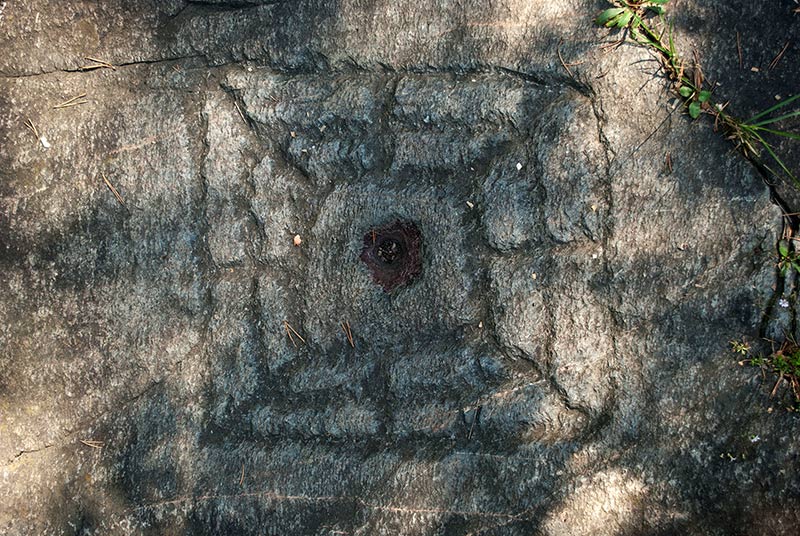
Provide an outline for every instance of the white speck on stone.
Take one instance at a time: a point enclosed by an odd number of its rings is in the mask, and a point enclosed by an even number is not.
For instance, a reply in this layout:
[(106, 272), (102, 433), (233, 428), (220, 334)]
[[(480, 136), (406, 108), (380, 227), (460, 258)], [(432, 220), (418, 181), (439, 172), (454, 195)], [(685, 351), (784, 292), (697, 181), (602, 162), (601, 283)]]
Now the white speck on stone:
[(45, 149), (49, 149), (51, 146), (51, 145), (45, 136), (41, 136), (40, 139), (40, 141), (42, 145)]
[(293, 241), (294, 246), (298, 247), (302, 244), (302, 240), (300, 235), (299, 234), (294, 236)]
[(472, 202), (468, 201), (466, 201), (466, 205), (471, 209), (474, 208), (474, 204)]
[(787, 299), (784, 298), (780, 298), (778, 302), (779, 306), (783, 308), (787, 308), (789, 307), (789, 303)]
[(761, 440), (760, 436), (756, 434), (750, 437), (750, 442), (752, 443), (756, 443), (760, 441), (762, 441)]
[(516, 168), (518, 171), (522, 169), (522, 163), (518, 162), (516, 165)]

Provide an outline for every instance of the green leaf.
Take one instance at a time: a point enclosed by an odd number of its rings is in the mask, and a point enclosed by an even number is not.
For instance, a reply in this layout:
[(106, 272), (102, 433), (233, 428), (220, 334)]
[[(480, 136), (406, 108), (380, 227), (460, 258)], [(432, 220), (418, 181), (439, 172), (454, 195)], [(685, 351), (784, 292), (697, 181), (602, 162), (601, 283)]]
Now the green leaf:
[(793, 269), (797, 272), (800, 273), (800, 264), (799, 266), (796, 262), (792, 262), (791, 264)]
[(614, 19), (627, 10), (624, 8), (611, 8), (606, 10), (599, 14), (595, 20), (595, 24), (602, 26), (610, 26), (614, 25), (613, 19)]
[(789, 244), (787, 240), (780, 240), (778, 243), (778, 250), (781, 257), (781, 258), (785, 258), (788, 257), (789, 253)]
[(627, 10), (616, 18), (615, 25), (619, 28), (625, 28), (630, 22), (633, 17), (633, 13)]
[(681, 86), (679, 90), (679, 94), (683, 97), (686, 98), (690, 97), (693, 93), (694, 92), (692, 88), (688, 86)]
[(651, 4), (662, 5), (666, 5), (669, 1), (670, 0), (649, 0), (650, 5)]
[(700, 91), (698, 98), (699, 102), (703, 103), (704, 102), (708, 101), (711, 95), (711, 92), (707, 90), (702, 90), (704, 91)]
[(648, 10), (652, 11), (656, 14), (659, 15), (663, 15), (665, 11), (663, 7), (657, 6), (648, 6)]
[(689, 114), (693, 119), (697, 119), (700, 115), (701, 111), (701, 106), (699, 102), (695, 101), (696, 102), (692, 102), (689, 106)]

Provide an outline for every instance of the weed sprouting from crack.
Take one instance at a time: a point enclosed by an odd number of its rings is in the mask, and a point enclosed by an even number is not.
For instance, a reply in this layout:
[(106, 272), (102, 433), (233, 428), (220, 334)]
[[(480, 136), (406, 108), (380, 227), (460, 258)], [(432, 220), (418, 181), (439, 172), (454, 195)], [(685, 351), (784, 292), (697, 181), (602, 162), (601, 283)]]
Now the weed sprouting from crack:
[(791, 392), (793, 403), (785, 408), (790, 411), (800, 411), (800, 346), (791, 338), (782, 343), (778, 349), (765, 356), (753, 353), (749, 343), (742, 341), (731, 341), (732, 350), (744, 358), (738, 362), (740, 366), (759, 367), (765, 379), (767, 372), (778, 377), (771, 392), (771, 397), (775, 396), (782, 385), (786, 385)]
[[(665, 7), (669, 0), (612, 0), (613, 7), (605, 10), (596, 17), (595, 23), (601, 26), (622, 30), (622, 35), (612, 46), (622, 44), (629, 38), (636, 43), (655, 52), (670, 82), (672, 91), (682, 99), (692, 119), (698, 119), (703, 113), (713, 117), (715, 130), (720, 130), (742, 153), (745, 158), (777, 177), (785, 174), (800, 190), (800, 179), (791, 171), (766, 138), (771, 135), (800, 141), (800, 134), (778, 128), (776, 124), (800, 117), (800, 108), (794, 104), (800, 97), (799, 93), (763, 110), (749, 119), (744, 120), (726, 112), (729, 103), (715, 103), (711, 87), (705, 79), (697, 52), (693, 52), (691, 62), (687, 62), (678, 52), (675, 44), (673, 24), (665, 20)], [(762, 149), (770, 158), (762, 159)], [(653, 25), (650, 21), (655, 18), (658, 22)]]
[[(779, 125), (800, 117), (800, 94), (795, 94), (745, 120), (727, 112), (729, 101), (723, 104), (715, 101), (712, 86), (705, 78), (697, 51), (693, 51), (689, 62), (677, 51), (673, 24), (665, 19), (665, 7), (670, 0), (608, 0), (614, 6), (601, 12), (594, 21), (597, 25), (621, 31), (621, 36), (609, 46), (618, 46), (629, 40), (653, 52), (658, 59), (669, 81), (671, 92), (681, 99), (691, 119), (696, 120), (705, 114), (713, 118), (714, 131), (719, 131), (736, 146), (743, 156), (760, 170), (767, 172), (776, 178), (788, 177), (796, 188), (800, 189), (800, 180), (788, 167), (766, 137), (775, 136), (800, 141), (800, 134), (782, 129)], [(788, 385), (794, 402), (787, 409), (800, 412), (800, 346), (789, 337), (767, 356), (753, 354), (748, 343), (732, 341), (733, 350), (743, 357), (739, 364), (759, 367), (765, 379), (768, 372), (778, 377), (770, 396), (774, 396), (782, 385)], [(781, 275), (785, 277), (790, 269), (800, 274), (800, 253), (794, 250), (791, 240), (794, 228), (784, 228), (784, 237), (777, 244), (779, 259), (778, 265)], [(779, 62), (786, 50), (786, 44), (770, 65), (771, 69)], [(737, 35), (737, 49), (741, 65), (741, 46)], [(778, 303), (783, 307), (789, 307), (788, 300), (782, 299)]]
[(800, 274), (800, 253), (792, 247), (792, 242), (785, 238), (778, 241), (778, 251), (780, 260), (779, 260), (778, 265), (781, 275), (785, 276), (789, 270), (793, 270)]

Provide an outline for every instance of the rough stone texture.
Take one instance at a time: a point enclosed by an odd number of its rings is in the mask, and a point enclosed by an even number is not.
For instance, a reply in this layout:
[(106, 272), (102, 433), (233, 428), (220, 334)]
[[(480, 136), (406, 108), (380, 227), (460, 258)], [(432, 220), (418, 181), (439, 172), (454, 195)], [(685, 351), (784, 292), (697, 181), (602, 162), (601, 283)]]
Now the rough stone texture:
[[(542, 534), (796, 534), (800, 509), (798, 420), (768, 396), (774, 382), (737, 366), (727, 341), (794, 334), (794, 280), (777, 275), (775, 245), (783, 219), (761, 177), (704, 124), (689, 121), (673, 110), (651, 55), (634, 47), (599, 50), (606, 33), (590, 25), (602, 2), (551, 2), (215, 1), (12, 1), (0, 2), (0, 299), (0, 530), (10, 534)], [(798, 48), (791, 47), (777, 68), (765, 69), (784, 41), (799, 37), (793, 2), (676, 2), (670, 5), (683, 46), (696, 45), (721, 92), (749, 113), (798, 87)], [(423, 235), (423, 276), (389, 294), (374, 283), (359, 256), (367, 230), (399, 219), (415, 221)], [(79, 70), (89, 57), (113, 62), (118, 69)], [(82, 92), (89, 103), (59, 110), (52, 106)], [(50, 142), (47, 149), (22, 125), (28, 118)], [(738, 29), (748, 63), (739, 70), (734, 31)], [(797, 209), (792, 192), (778, 184), (777, 195)], [(105, 186), (103, 176), (120, 192), (123, 206)], [(354, 348), (340, 326), (346, 321), (352, 329)], [(793, 303), (787, 311), (776, 305), (782, 295)]]

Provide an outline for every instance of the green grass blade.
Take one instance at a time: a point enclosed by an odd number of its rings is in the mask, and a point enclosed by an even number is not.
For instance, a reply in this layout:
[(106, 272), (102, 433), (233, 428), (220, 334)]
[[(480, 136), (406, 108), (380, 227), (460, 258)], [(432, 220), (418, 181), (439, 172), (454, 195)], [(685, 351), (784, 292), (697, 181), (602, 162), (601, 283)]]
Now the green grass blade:
[(650, 46), (654, 48), (660, 52), (668, 55), (668, 51), (661, 45), (651, 39), (647, 38), (645, 38), (643, 42), (643, 44)]
[(759, 130), (757, 131), (766, 132), (775, 135), (792, 139), (796, 140), (800, 140), (800, 134), (792, 133), (793, 132), (780, 131), (759, 127), (757, 127), (753, 130)]
[(668, 38), (669, 50), (669, 54), (670, 60), (676, 56), (676, 50), (673, 38), (673, 24), (671, 21), (669, 25)]
[(787, 114), (773, 118), (768, 119), (754, 123), (748, 123), (752, 126), (759, 126), (772, 123), (786, 119), (794, 117), (800, 117), (800, 110), (795, 110)]
[(751, 123), (770, 113), (783, 107), (800, 98), (800, 94), (797, 94), (759, 113), (748, 120), (744, 123)]
[(783, 162), (774, 152), (769, 144), (757, 132), (753, 132), (753, 134), (760, 142), (768, 153), (778, 164), (788, 177), (790, 177), (797, 187), (800, 188), (800, 182), (791, 172)]

